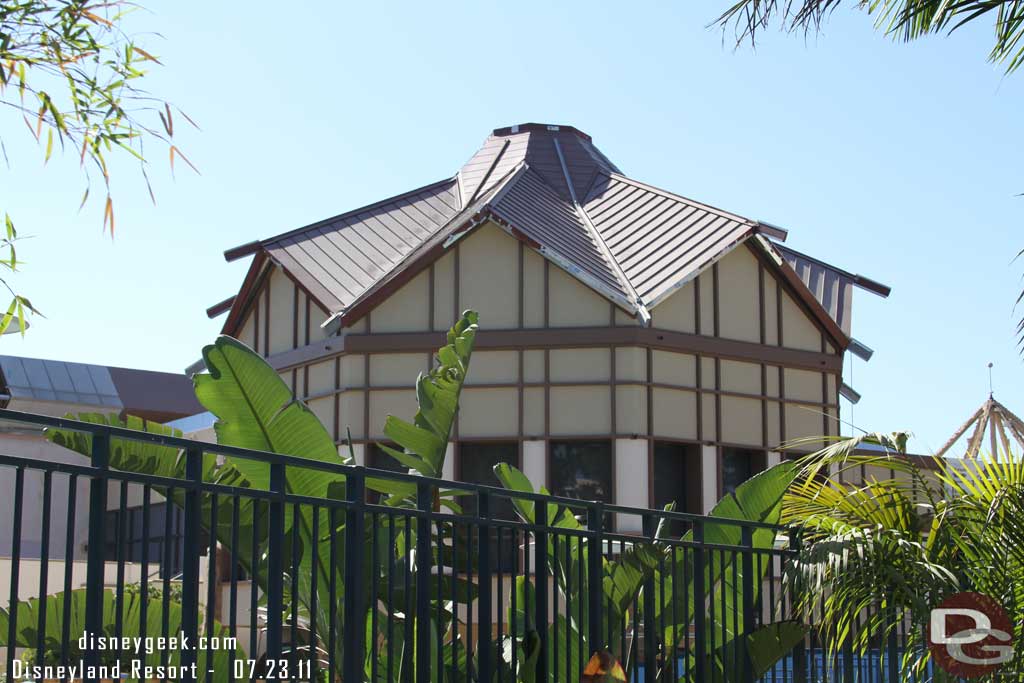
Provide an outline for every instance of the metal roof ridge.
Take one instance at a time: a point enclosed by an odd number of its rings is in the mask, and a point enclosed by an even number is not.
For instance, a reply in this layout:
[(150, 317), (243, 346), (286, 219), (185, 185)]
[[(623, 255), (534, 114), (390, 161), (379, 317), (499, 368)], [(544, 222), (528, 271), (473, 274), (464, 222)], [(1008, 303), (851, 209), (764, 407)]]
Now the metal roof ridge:
[[(240, 258), (261, 248), (284, 239), (324, 225), (329, 223), (351, 217), (360, 213), (380, 207), (422, 192), (438, 188), (447, 184), (454, 184), (458, 186), (458, 174), (454, 175), (371, 203), (291, 230), (226, 250), (225, 255), (229, 252), (235, 251), (243, 247), (253, 246), (253, 250), (235, 257)], [(462, 199), (456, 198), (460, 203)]]
[(640, 296), (578, 199), (575, 192), (573, 182), (558, 140), (552, 137), (553, 142), (570, 195), (573, 207), (575, 212), (609, 265), (623, 289), (630, 296), (632, 307), (643, 325), (650, 325), (651, 315)]
[(647, 183), (642, 182), (619, 173), (611, 172), (609, 177), (661, 195), (667, 198), (688, 203), (725, 218), (730, 219), (756, 227), (759, 222), (724, 210), (716, 207), (684, 196)]

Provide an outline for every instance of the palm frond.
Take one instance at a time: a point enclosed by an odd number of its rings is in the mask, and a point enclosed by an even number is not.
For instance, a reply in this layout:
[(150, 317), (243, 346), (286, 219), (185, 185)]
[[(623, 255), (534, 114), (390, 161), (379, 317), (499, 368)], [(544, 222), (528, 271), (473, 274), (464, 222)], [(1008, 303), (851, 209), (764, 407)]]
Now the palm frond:
[[(933, 33), (950, 32), (981, 18), (993, 15), (995, 39), (987, 58), (992, 62), (1004, 65), (1007, 73), (1015, 71), (1024, 59), (1024, 3), (1019, 0), (851, 0), (850, 5), (875, 16), (875, 27), (897, 40), (908, 42)], [(757, 34), (775, 23), (789, 31), (817, 32), (832, 13), (841, 6), (840, 0), (740, 0), (723, 12), (715, 22), (725, 29), (732, 25), (737, 44), (748, 40), (753, 42)]]

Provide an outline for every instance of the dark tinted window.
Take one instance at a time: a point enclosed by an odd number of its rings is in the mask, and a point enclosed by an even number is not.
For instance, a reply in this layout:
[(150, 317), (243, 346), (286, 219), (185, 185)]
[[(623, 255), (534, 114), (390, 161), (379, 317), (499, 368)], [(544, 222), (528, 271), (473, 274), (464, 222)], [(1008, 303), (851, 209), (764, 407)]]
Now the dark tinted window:
[[(492, 472), (495, 465), (504, 462), (519, 468), (519, 447), (517, 442), (460, 442), (457, 447), (457, 468), (459, 481), (500, 487), (500, 483)], [(498, 541), (499, 529), (494, 527), (491, 536), (491, 549), (492, 557), (499, 557), (499, 568), (503, 571), (510, 571), (516, 564), (517, 532), (509, 528), (502, 529), (500, 547)], [(499, 519), (516, 520), (517, 516), (510, 499), (498, 496), (491, 498), (491, 517)], [(476, 515), (478, 507), (476, 495), (459, 497), (465, 514)]]
[[(612, 446), (611, 441), (550, 441), (550, 480), (552, 494), (584, 500), (597, 500), (612, 503), (612, 479), (613, 475)], [(605, 521), (606, 528), (610, 525), (611, 516), (607, 515)]]
[[(501, 486), (493, 471), (494, 466), (504, 462), (519, 468), (519, 451), (517, 442), (460, 442), (457, 447), (459, 480), (470, 483)], [(498, 497), (491, 501), (491, 515), (501, 519), (516, 519), (510, 499)], [(477, 507), (476, 496), (465, 496), (462, 505), (467, 514), (475, 514)]]
[[(367, 444), (366, 451), (366, 467), (393, 472), (408, 473), (408, 468), (400, 463), (377, 444)], [(367, 493), (367, 500), (371, 503), (376, 504), (386, 497), (385, 495), (368, 488)], [(386, 444), (393, 449), (397, 447), (393, 444)]]
[(732, 493), (742, 483), (764, 469), (765, 463), (765, 453), (759, 450), (732, 448), (723, 448), (721, 452), (722, 494)]
[[(697, 514), (701, 513), (701, 475), (700, 446), (693, 444), (685, 444), (666, 442), (654, 442), (653, 487), (655, 509), (663, 509), (667, 504), (675, 502), (677, 511)], [(686, 530), (686, 525), (678, 520), (671, 520), (670, 525), (671, 534), (676, 537), (681, 536)]]

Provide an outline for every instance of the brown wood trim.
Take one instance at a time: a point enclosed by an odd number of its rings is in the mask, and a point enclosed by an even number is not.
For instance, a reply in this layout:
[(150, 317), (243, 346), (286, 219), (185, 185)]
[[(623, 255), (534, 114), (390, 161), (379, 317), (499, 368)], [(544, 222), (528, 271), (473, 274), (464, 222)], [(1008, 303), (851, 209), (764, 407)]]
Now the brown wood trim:
[(363, 355), (364, 364), (363, 414), (363, 435), (365, 439), (369, 439), (370, 407), (370, 354), (367, 353)]
[(647, 347), (646, 352), (646, 373), (645, 375), (647, 384), (646, 391), (646, 432), (649, 436), (654, 434), (653, 397), (653, 350)]
[(227, 311), (230, 310), (237, 296), (233, 295), (213, 305), (206, 309), (207, 317), (211, 319), (215, 318)]
[(647, 451), (647, 479), (648, 483), (647, 490), (647, 508), (655, 508), (654, 481), (654, 450), (655, 442), (653, 438), (649, 438), (647, 441), (646, 453)]
[[(293, 283), (293, 308), (292, 325), (293, 329), (292, 340), (292, 347), (296, 349), (299, 345), (298, 322), (299, 298), (299, 290)], [(306, 326), (308, 330), (308, 322)]]
[(453, 279), (454, 283), (453, 296), (453, 301), (454, 309), (453, 313), (452, 324), (459, 320), (461, 313), (461, 291), (460, 243), (456, 242), (453, 257)]
[(271, 278), (267, 278), (266, 286), (263, 291), (265, 320), (264, 318), (264, 345), (265, 347), (264, 356), (270, 356), (270, 331), (271, 309)]
[[(716, 392), (714, 401), (715, 409), (715, 438), (718, 443), (722, 438), (722, 413), (721, 396), (718, 392), (721, 388), (721, 376), (720, 357), (714, 357), (715, 388)], [(720, 338), (720, 312), (719, 301), (720, 297), (719, 280), (719, 265), (717, 261), (712, 266), (712, 292), (713, 314), (713, 334), (714, 338)]]
[(701, 393), (703, 384), (702, 361), (702, 357), (697, 354), (696, 359), (695, 378), (697, 389), (696, 405), (697, 435), (698, 441), (704, 441), (703, 426), (703, 394)]
[[(641, 346), (708, 357), (753, 362), (762, 362), (773, 366), (786, 367), (838, 374), (842, 372), (842, 356), (724, 339), (658, 329), (625, 326), (619, 327), (526, 329), (522, 330), (485, 330), (478, 332), (476, 346), (477, 350), (533, 350), (627, 346)], [(281, 370), (322, 360), (345, 353), (392, 353), (434, 351), (445, 343), (445, 332), (349, 334), (342, 337), (332, 337), (301, 348), (276, 354), (269, 360), (276, 369)]]
[[(822, 409), (835, 407), (834, 405), (821, 403), (817, 401), (791, 398), (787, 399), (733, 391), (663, 382), (651, 382), (639, 380), (623, 380), (618, 383), (617, 387), (636, 387), (677, 391), (758, 401), (762, 399), (770, 403), (785, 403)], [(415, 384), (404, 385), (394, 385), (350, 386), (336, 390), (329, 390), (314, 394), (299, 395), (302, 400), (309, 401), (332, 396), (336, 393), (369, 390), (380, 392), (408, 392), (415, 389)], [(529, 382), (522, 385), (524, 389), (562, 388), (611, 387), (609, 381), (577, 381), (568, 380), (548, 382)], [(519, 384), (515, 382), (500, 383), (467, 384), (463, 391), (482, 390), (495, 390), (499, 389), (512, 390), (519, 388)]]
[(610, 419), (611, 431), (614, 433), (618, 431), (617, 426), (617, 390), (618, 386), (617, 377), (617, 347), (610, 347)]
[(524, 312), (525, 298), (524, 290), (525, 288), (525, 266), (524, 262), (525, 258), (524, 253), (525, 247), (523, 243), (519, 241), (518, 248), (518, 275), (517, 308), (518, 313), (517, 318), (519, 328), (525, 328), (525, 310)]
[[(627, 327), (588, 327), (512, 330), (483, 330), (477, 333), (476, 349), (555, 349), (612, 346), (647, 346), (657, 349), (704, 355), (709, 357), (754, 362), (762, 361), (774, 365), (834, 373), (841, 372), (841, 357), (830, 354), (777, 347), (651, 328)], [(444, 332), (420, 333), (348, 334), (342, 344), (314, 345), (305, 353), (290, 358), (278, 353), (282, 367), (315, 360), (326, 354), (318, 351), (325, 346), (332, 346), (334, 353), (358, 353), (370, 351), (378, 353), (434, 350), (444, 343)]]
[[(761, 346), (766, 346), (766, 320), (765, 283), (765, 273), (763, 265), (759, 261), (758, 266), (759, 339)], [(760, 363), (760, 388), (762, 397), (761, 406), (762, 447), (768, 448), (768, 403), (763, 397), (767, 395), (767, 368), (764, 363)]]
[[(822, 398), (822, 403), (826, 406), (822, 413), (822, 417), (823, 429), (822, 433), (825, 437), (830, 435), (830, 424), (828, 409), (828, 376), (822, 372), (821, 376)], [(827, 345), (824, 333), (821, 336), (821, 351), (826, 353)]]
[(341, 356), (335, 358), (335, 386), (336, 392), (334, 396), (334, 403), (333, 407), (334, 415), (334, 438), (336, 442), (340, 439), (341, 425), (340, 407), (341, 387)]
[(304, 336), (305, 344), (309, 346), (310, 340), (311, 310), (311, 297), (307, 294), (305, 297), (305, 325)]
[(551, 411), (550, 382), (550, 349), (544, 349), (544, 407), (545, 411), (544, 418), (544, 433), (546, 436), (551, 434)]
[(253, 349), (259, 356), (260, 352), (260, 346), (259, 342), (260, 338), (260, 301), (258, 295), (253, 306)]
[(524, 394), (524, 385), (525, 381), (524, 374), (524, 350), (517, 350), (517, 398), (518, 422), (517, 431), (520, 439), (525, 438), (525, 426), (524, 405), (525, 401)]
[(429, 328), (432, 330), (436, 330), (435, 309), (435, 264), (432, 262), (429, 268), (428, 293), (428, 314)]
[(550, 328), (550, 293), (549, 284), (550, 280), (549, 276), (550, 262), (546, 259), (544, 260), (543, 283), (543, 324), (544, 328)]

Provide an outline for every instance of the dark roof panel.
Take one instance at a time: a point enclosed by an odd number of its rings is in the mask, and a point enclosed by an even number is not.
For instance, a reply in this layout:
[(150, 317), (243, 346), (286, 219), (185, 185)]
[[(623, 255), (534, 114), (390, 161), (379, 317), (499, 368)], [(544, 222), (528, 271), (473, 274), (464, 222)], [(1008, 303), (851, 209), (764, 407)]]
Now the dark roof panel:
[(586, 198), (584, 209), (615, 259), (645, 305), (652, 305), (682, 282), (691, 278), (739, 241), (753, 232), (754, 224), (748, 220), (629, 179), (617, 174), (600, 176)]
[(425, 187), (412, 193), (316, 224), (303, 230), (265, 241), (263, 246), (273, 258), (277, 260), (331, 312), (349, 307), (417, 247), (448, 222), (455, 213), (458, 202), (455, 179)]
[[(356, 320), (402, 284), (426, 261), (444, 252), (460, 234), (490, 217), (551, 260), (644, 320), (650, 308), (748, 237), (762, 230), (757, 222), (628, 178), (580, 131), (572, 127), (532, 123), (496, 129), (454, 177), (261, 242), (257, 260), (268, 255), (283, 267), (332, 314), (342, 314), (342, 324)], [(787, 278), (810, 289), (801, 294), (817, 311), (823, 325), (849, 333), (849, 282), (881, 292), (885, 287), (781, 249)]]
[(610, 290), (617, 296), (628, 298), (628, 293), (619, 281), (612, 268), (573, 206), (552, 189), (533, 168), (528, 168), (511, 182), (493, 204), (492, 209), (496, 215), (524, 233), (531, 239), (580, 268), (586, 275)]

